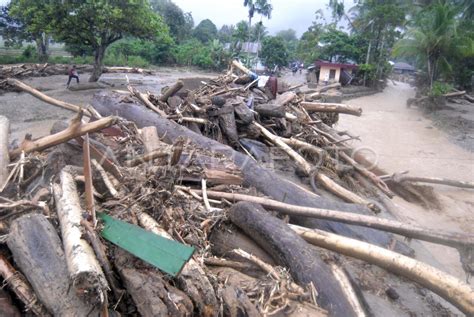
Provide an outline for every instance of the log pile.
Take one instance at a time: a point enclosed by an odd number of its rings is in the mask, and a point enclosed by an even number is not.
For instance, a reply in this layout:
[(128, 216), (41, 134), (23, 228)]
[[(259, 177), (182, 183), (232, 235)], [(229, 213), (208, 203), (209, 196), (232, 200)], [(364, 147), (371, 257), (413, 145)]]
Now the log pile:
[[(40, 77), (56, 75), (68, 75), (68, 69), (72, 66), (65, 64), (40, 64), (24, 63), (26, 64), (2, 65), (0, 67), (0, 80), (8, 78), (16, 78), (18, 79), (32, 77)], [(133, 67), (103, 67), (103, 73), (133, 73), (150, 75), (154, 74), (152, 70)], [(93, 71), (93, 65), (76, 65), (77, 70), (82, 73), (86, 72), (88, 73)]]
[[(15, 149), (9, 149), (7, 139), (0, 142), (3, 169), (0, 199), (0, 228), (4, 244), (0, 244), (0, 273), (14, 301), (4, 301), (12, 309), (39, 315), (95, 316), (111, 314), (157, 316), (371, 316), (382, 307), (388, 314), (395, 315), (400, 311), (430, 315), (444, 315), (461, 312), (467, 315), (474, 314), (473, 291), (468, 284), (413, 258), (413, 249), (392, 234), (457, 248), (464, 259), (466, 271), (472, 273), (473, 234), (434, 231), (417, 224), (401, 223), (390, 217), (392, 189), (385, 182), (384, 171), (369, 168), (367, 161), (347, 144), (354, 136), (336, 131), (332, 126), (339, 113), (361, 115), (360, 110), (344, 104), (315, 102), (324, 92), (312, 97), (294, 90), (278, 94), (269, 87), (259, 87), (259, 82), (240, 63), (234, 62), (228, 73), (205, 83), (195, 91), (185, 90), (180, 82), (164, 90), (161, 95), (149, 95), (129, 86), (130, 94), (98, 93), (87, 113), (90, 119), (83, 118), (83, 110), (69, 106), (76, 114), (69, 123), (60, 122), (54, 126), (50, 135), (39, 139), (29, 136)], [(195, 253), (176, 276), (168, 275), (153, 265), (112, 243), (102, 234), (106, 228), (97, 211), (162, 237), (194, 247)], [(437, 294), (457, 308), (450, 306), (430, 292)], [(48, 100), (54, 106), (62, 106), (58, 100)], [(426, 288), (424, 297), (419, 296), (420, 288)], [(122, 240), (134, 240), (123, 233)]]

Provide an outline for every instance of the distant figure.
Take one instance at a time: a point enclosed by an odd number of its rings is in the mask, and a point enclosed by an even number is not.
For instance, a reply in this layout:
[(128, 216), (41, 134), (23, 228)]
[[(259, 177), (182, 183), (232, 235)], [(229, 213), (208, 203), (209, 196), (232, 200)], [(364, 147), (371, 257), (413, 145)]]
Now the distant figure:
[(298, 69), (298, 65), (295, 61), (295, 63), (293, 63), (292, 68), (292, 72), (293, 76), (295, 75)]
[(76, 65), (73, 65), (71, 69), (70, 68), (68, 72), (69, 78), (67, 84), (67, 88), (68, 88), (73, 77), (74, 78), (75, 78), (77, 82), (78, 85), (79, 83), (79, 77), (76, 69)]
[(302, 74), (302, 71), (304, 67), (304, 64), (302, 63), (298, 66), (300, 66), (299, 69), (299, 73)]

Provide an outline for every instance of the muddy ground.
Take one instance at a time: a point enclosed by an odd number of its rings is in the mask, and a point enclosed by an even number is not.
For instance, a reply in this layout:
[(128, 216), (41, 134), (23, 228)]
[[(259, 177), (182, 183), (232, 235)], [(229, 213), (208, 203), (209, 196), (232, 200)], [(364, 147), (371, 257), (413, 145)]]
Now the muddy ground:
[[(363, 113), (362, 117), (343, 116), (336, 127), (340, 130), (347, 130), (360, 137), (361, 141), (351, 141), (354, 147), (366, 147), (372, 150), (379, 166), (391, 173), (408, 170), (412, 176), (448, 178), (465, 181), (474, 181), (474, 153), (467, 148), (473, 149), (472, 133), (463, 126), (456, 125), (460, 112), (456, 110), (443, 110), (429, 116), (424, 115), (418, 108), (407, 108), (405, 102), (410, 97), (414, 97), (415, 90), (407, 84), (396, 82), (396, 86), (390, 83), (384, 92), (347, 101), (347, 103), (362, 107)], [(460, 232), (474, 232), (474, 191), (440, 185), (433, 185), (434, 191), (441, 203), (440, 209), (427, 209), (407, 202), (399, 197), (392, 199), (399, 208), (398, 218), (404, 221), (415, 223), (432, 228)], [(439, 263), (431, 263), (465, 281), (465, 275), (460, 264), (458, 253), (453, 249), (429, 243), (422, 243), (433, 254)], [(470, 125), (474, 125), (474, 105), (464, 108), (463, 118), (468, 121)], [(457, 140), (461, 135), (465, 135), (463, 146)], [(439, 126), (446, 128), (450, 126), (450, 130), (441, 130)], [(435, 118), (440, 121), (434, 121), (430, 118)]]

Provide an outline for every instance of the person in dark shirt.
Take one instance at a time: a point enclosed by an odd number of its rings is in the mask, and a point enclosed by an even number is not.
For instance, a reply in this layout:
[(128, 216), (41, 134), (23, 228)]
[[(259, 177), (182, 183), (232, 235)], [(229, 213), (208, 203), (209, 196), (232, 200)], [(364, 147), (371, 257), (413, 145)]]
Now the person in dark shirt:
[(67, 84), (67, 87), (69, 87), (70, 83), (74, 77), (79, 85), (79, 77), (76, 69), (76, 65), (73, 65), (71, 69), (69, 69), (68, 74), (69, 76)]

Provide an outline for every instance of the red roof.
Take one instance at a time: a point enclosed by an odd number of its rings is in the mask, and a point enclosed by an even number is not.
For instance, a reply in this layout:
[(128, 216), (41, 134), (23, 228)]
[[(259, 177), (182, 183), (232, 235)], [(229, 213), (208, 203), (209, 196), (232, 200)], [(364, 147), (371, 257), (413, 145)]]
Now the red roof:
[(315, 64), (317, 66), (335, 67), (338, 68), (357, 68), (358, 66), (359, 65), (353, 64), (337, 63), (333, 63), (325, 61), (316, 61)]

